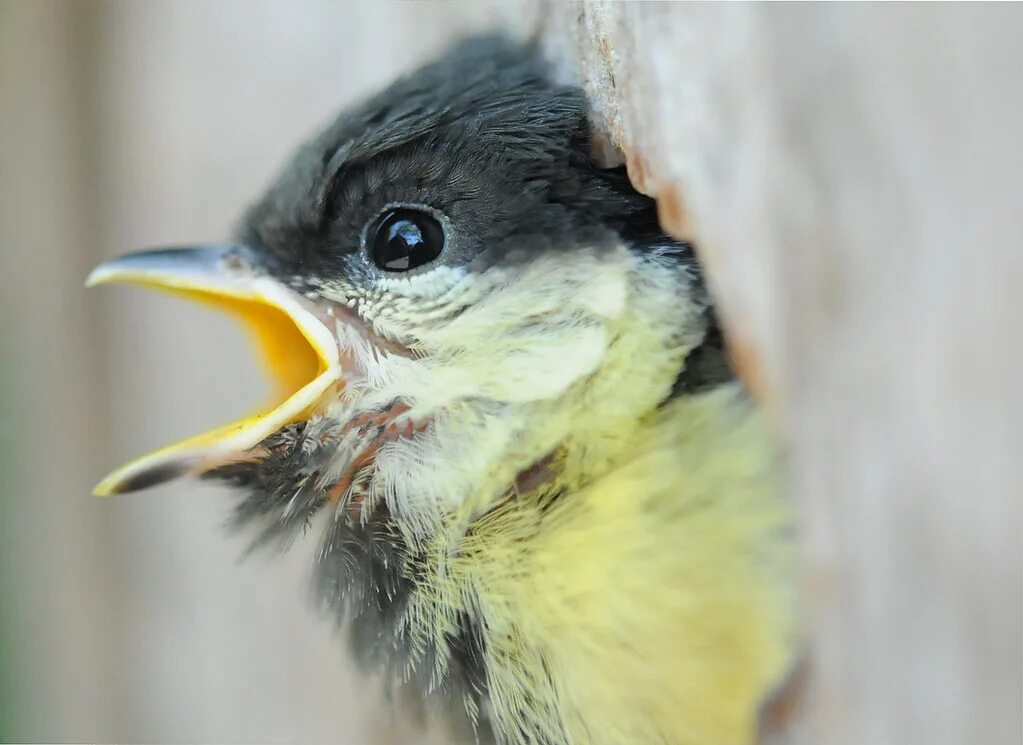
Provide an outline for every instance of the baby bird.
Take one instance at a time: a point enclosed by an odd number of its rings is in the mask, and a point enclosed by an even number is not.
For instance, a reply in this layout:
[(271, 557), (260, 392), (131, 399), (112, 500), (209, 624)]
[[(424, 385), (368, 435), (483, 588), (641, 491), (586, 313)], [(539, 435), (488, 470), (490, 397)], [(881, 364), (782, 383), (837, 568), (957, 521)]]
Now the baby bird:
[(128, 282), (167, 290), (223, 308), (250, 327), (276, 387), (266, 411), (144, 457), (114, 472), (97, 486), (99, 495), (134, 491), (187, 474), (228, 483), (239, 494), (234, 522), (257, 527), (258, 542), (286, 543), (309, 530), (320, 537), (314, 580), (319, 600), (345, 624), (356, 658), (384, 675), (399, 699), (432, 702), (466, 725), (465, 737), (519, 745), (613, 744), (742, 745), (756, 739), (759, 707), (788, 671), (792, 645), (789, 517), (778, 487), (770, 439), (730, 369), (693, 249), (661, 231), (653, 202), (633, 189), (622, 169), (597, 165), (582, 91), (554, 83), (534, 48), (490, 37), (471, 40), (342, 115), (302, 148), (241, 222), (236, 244), (154, 250), (128, 255), (95, 268), (88, 283)]

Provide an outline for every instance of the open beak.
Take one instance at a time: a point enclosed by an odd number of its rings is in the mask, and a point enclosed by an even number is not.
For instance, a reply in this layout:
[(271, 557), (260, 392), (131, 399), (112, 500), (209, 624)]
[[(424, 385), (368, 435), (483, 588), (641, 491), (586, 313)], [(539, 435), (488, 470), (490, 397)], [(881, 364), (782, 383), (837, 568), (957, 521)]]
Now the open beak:
[(88, 277), (86, 285), (125, 283), (161, 289), (212, 305), (240, 319), (251, 334), (274, 384), (273, 396), (265, 408), (250, 416), (153, 452), (116, 469), (95, 487), (94, 494), (104, 496), (144, 489), (188, 473), (199, 474), (211, 468), (247, 457), (246, 453), (287, 424), (304, 419), (327, 391), (341, 380), (342, 374), (337, 339), (320, 319), (312, 302), (264, 273), (252, 251), (244, 246), (227, 245), (162, 249), (131, 254), (97, 266)]

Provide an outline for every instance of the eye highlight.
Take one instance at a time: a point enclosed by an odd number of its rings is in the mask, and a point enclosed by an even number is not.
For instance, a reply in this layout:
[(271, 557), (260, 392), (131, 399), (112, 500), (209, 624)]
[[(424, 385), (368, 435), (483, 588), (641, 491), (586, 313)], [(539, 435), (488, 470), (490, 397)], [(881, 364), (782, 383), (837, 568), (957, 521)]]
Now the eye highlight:
[(445, 243), (444, 229), (439, 221), (426, 211), (409, 208), (396, 208), (385, 212), (372, 223), (366, 235), (366, 243), (369, 254), (380, 269), (391, 272), (407, 271), (431, 262), (442, 253)]

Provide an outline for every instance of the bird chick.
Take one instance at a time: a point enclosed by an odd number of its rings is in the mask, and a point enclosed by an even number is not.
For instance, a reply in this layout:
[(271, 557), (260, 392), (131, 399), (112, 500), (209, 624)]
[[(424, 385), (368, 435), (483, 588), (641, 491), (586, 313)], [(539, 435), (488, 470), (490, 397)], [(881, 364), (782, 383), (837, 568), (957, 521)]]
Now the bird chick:
[(114, 472), (96, 487), (99, 494), (127, 493), (187, 474), (229, 483), (239, 495), (234, 522), (258, 527), (259, 542), (287, 543), (310, 527), (321, 535), (314, 574), (318, 599), (346, 625), (356, 657), (384, 673), (393, 688), (445, 706), (481, 737), (514, 744), (662, 743), (676, 745), (737, 745), (754, 740), (759, 705), (787, 671), (791, 646), (788, 517), (776, 483), (770, 441), (728, 366), (713, 312), (692, 249), (661, 231), (653, 202), (633, 189), (622, 169), (597, 165), (582, 92), (553, 82), (535, 51), (498, 38), (473, 39), (342, 115), (302, 148), (242, 221), (235, 244), (145, 251), (98, 266), (89, 283), (128, 282), (164, 289), (221, 307), (251, 327), (277, 388), (267, 411), (151, 454)]

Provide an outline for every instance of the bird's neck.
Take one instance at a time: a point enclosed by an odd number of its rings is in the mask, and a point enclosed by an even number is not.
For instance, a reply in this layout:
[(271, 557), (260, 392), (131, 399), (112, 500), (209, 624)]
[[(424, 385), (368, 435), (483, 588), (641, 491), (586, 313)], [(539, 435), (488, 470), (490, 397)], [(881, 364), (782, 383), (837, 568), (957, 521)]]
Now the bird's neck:
[[(609, 342), (600, 367), (556, 399), (539, 401), (512, 411), (500, 410), (480, 421), (480, 442), (486, 441), (482, 431), (509, 431), (504, 449), (490, 459), (490, 467), (476, 483), (476, 489), (453, 513), (449, 513), (442, 529), (455, 537), (475, 519), (507, 499), (535, 491), (540, 499), (549, 499), (578, 489), (600, 478), (624, 460), (633, 457), (643, 432), (661, 421), (664, 407), (677, 397), (705, 390), (732, 379), (713, 315), (704, 300), (701, 288), (686, 285), (689, 277), (678, 278), (677, 269), (639, 264), (630, 277), (629, 302), (625, 313), (608, 326)], [(470, 436), (465, 442), (478, 441)]]

